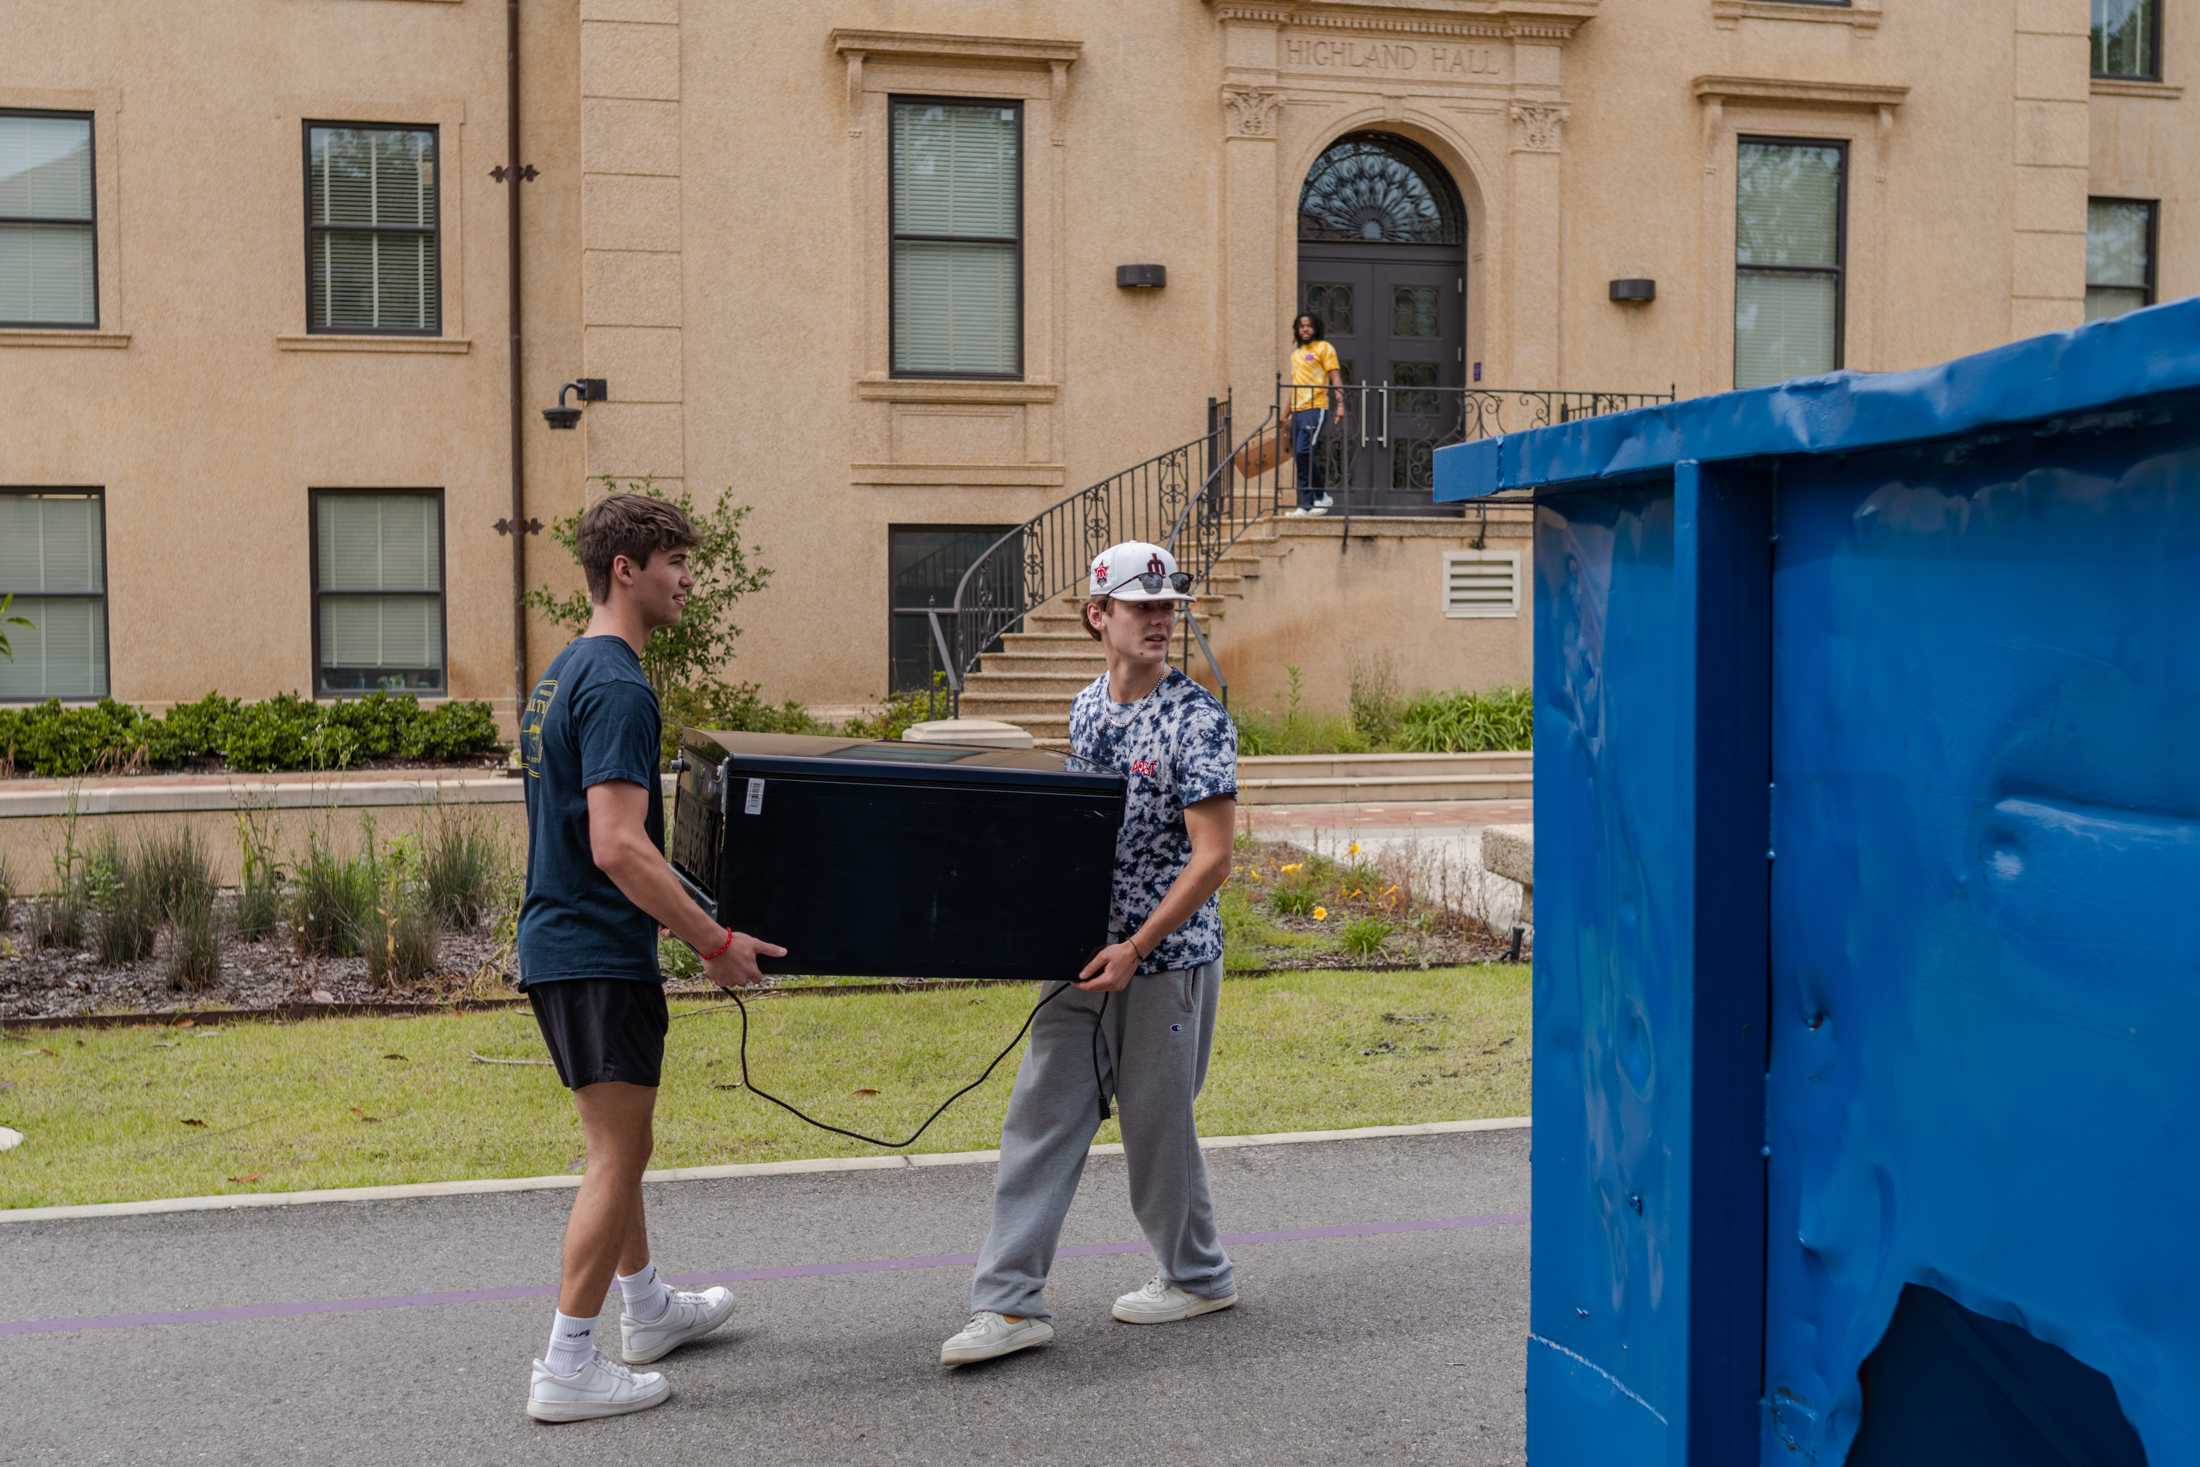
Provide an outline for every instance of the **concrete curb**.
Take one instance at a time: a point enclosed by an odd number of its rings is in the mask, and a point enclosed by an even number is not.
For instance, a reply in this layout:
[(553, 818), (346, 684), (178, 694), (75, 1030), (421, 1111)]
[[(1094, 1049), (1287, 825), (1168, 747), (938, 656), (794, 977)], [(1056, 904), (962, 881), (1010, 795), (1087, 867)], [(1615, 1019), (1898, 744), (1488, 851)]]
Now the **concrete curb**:
[[(580, 1175), (566, 1175), (327, 1189), (282, 1193), (249, 1193), (111, 1203), (0, 1210), (0, 1225), (177, 1213), (550, 1190), (579, 1187)], [(645, 1172), (646, 1182), (720, 1180), (750, 1177), (991, 1164), (998, 1160), (998, 1150), (914, 1155), (901, 1154), (664, 1169)], [(1454, 1134), (1531, 1128), (1530, 1117), (1420, 1123), (1352, 1129), (1202, 1138), (1203, 1150), (1219, 1150), (1319, 1142)], [(1092, 1146), (1093, 1155), (1120, 1155), (1123, 1149), (1119, 1142)]]

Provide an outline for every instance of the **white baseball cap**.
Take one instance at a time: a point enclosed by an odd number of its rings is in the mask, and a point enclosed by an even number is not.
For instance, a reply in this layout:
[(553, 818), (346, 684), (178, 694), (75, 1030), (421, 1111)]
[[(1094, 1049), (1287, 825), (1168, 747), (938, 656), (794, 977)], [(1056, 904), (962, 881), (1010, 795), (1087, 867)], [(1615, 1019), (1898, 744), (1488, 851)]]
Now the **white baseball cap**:
[(1126, 601), (1190, 601), (1189, 578), (1182, 573), (1171, 551), (1150, 542), (1129, 541), (1110, 547), (1095, 558), (1091, 565), (1089, 595), (1094, 598), (1109, 597)]

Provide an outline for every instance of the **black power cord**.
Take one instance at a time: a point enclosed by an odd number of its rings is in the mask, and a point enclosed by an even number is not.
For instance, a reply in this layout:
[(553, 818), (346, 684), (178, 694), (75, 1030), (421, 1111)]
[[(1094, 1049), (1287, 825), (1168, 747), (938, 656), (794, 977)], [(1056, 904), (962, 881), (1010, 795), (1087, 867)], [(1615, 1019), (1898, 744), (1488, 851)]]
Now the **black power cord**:
[[(959, 1099), (981, 1086), (1029, 1032), (1040, 1010), (1074, 985), (1065, 982), (1043, 995), (1035, 1005), (1012, 1040), (996, 1055), (979, 1077), (943, 1101), (909, 1137), (898, 1141), (875, 1137), (820, 1121), (788, 1102), (757, 1087), (750, 1078), (747, 1055), (749, 1015), (738, 991), (725, 990), (741, 1017), (740, 1055), (742, 1087), (818, 1129), (886, 1149), (900, 1149), (914, 1144), (940, 1115)], [(1094, 1031), (1094, 1067), (1096, 1086), (1100, 1091), (1101, 1119), (1106, 1120), (1110, 1113), (1105, 1090), (1100, 1084), (1099, 1048), (1101, 1041), (1099, 1022), (1105, 1011), (1107, 996), (1104, 992)]]

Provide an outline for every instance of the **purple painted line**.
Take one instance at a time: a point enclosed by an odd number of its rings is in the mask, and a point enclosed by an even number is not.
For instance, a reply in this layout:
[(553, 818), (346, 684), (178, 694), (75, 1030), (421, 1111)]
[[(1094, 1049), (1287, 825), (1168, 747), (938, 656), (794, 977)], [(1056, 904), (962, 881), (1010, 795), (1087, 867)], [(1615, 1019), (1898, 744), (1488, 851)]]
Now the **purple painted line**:
[[(213, 1324), (406, 1308), (425, 1308), (556, 1297), (556, 1285), (532, 1285), (346, 1299), (298, 1301), (85, 1317), (0, 1321), (0, 1338), (99, 1330)], [(1228, 1235), (1222, 1241), (1233, 1247), (1524, 1226), (1530, 1215), (1518, 1212), (1448, 1218), (1354, 1223)], [(683, 1285), (743, 1283), (975, 1266), (975, 1253), (880, 1258), (746, 1269), (684, 1275), (674, 1281)], [(1143, 1240), (1064, 1246), (1061, 1258), (1085, 1258), (1138, 1254), (1149, 1248)]]

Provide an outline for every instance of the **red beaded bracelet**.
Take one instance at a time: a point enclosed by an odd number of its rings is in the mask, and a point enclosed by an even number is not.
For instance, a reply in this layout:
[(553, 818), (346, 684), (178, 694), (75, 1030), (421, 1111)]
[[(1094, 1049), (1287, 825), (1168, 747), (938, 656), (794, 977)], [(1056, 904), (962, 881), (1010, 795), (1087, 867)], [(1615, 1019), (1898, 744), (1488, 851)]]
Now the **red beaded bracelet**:
[(725, 941), (715, 950), (706, 954), (701, 954), (702, 961), (707, 962), (713, 961), (723, 955), (731, 948), (735, 933), (728, 927), (725, 931)]

